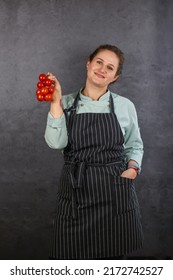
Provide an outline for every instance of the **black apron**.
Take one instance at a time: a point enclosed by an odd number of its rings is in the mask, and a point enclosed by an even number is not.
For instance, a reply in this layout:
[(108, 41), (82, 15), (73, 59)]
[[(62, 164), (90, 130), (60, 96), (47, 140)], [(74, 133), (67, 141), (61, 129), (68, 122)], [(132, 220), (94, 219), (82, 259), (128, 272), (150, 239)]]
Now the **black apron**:
[(51, 254), (51, 258), (56, 259), (97, 259), (109, 257), (126, 255), (142, 246), (142, 231), (138, 201), (135, 190), (134, 184), (134, 180), (126, 178), (120, 177), (121, 173), (127, 168), (123, 155), (124, 147), (123, 149), (124, 138), (114, 110), (112, 94), (110, 92), (110, 113), (84, 113), (76, 114), (76, 110), (79, 98), (79, 93), (76, 97), (72, 107), (68, 109), (64, 110), (66, 120), (68, 135), (68, 144), (64, 151), (64, 165), (62, 171), (58, 188), (57, 201), (57, 209), (54, 227), (54, 233)]

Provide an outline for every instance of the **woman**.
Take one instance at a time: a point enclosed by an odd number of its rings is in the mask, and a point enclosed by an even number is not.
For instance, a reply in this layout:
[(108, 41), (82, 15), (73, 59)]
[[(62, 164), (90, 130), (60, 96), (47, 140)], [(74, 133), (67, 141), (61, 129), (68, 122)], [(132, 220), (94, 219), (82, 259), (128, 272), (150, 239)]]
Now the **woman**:
[(49, 112), (45, 134), (45, 140), (51, 148), (63, 150), (64, 164), (58, 188), (56, 217), (54, 228), (54, 234), (51, 258), (58, 259), (97, 259), (120, 258), (142, 246), (142, 232), (138, 202), (134, 186), (134, 180), (140, 171), (143, 152), (143, 144), (140, 135), (135, 107), (131, 101), (112, 92), (108, 89), (108, 85), (116, 81), (121, 73), (124, 57), (122, 52), (117, 47), (110, 45), (102, 45), (91, 54), (87, 62), (87, 76), (85, 86), (78, 92), (62, 96), (60, 83), (54, 75), (48, 72), (49, 78), (55, 82), (55, 89)]

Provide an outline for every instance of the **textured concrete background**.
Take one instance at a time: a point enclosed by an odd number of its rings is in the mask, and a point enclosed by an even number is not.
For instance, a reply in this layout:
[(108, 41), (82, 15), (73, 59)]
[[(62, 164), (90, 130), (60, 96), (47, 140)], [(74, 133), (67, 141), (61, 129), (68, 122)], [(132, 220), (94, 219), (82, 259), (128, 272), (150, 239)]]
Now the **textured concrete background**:
[(57, 75), (62, 85), (64, 95), (82, 87), (85, 80), (85, 64), (88, 56), (99, 44), (108, 43), (117, 45), (124, 51), (126, 58), (123, 74), (120, 80), (112, 86), (112, 90), (123, 96), (127, 97), (135, 103), (145, 147), (142, 175), (137, 179), (136, 186), (141, 207), (145, 239), (144, 249), (135, 255), (144, 257), (165, 258), (173, 256), (173, 177), (172, 173), (173, 153), (172, 111), (173, 45), (172, 31), (173, 27), (173, 2), (168, 0), (130, 0), (97, 0), (93, 1), (79, 0), (27, 0), (0, 0), (0, 147), (0, 259), (47, 259), (56, 197), (57, 183), (62, 165), (62, 156), (60, 152), (49, 149), (44, 140), (44, 134), (49, 103), (37, 103), (35, 96), (35, 89), (38, 75), (43, 72), (51, 71)]

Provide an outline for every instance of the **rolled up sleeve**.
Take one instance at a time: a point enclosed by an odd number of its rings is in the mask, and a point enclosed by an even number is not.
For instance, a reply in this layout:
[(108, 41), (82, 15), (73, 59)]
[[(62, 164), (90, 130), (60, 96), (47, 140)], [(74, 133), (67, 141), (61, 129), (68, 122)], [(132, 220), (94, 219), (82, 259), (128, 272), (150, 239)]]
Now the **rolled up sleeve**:
[(61, 150), (65, 148), (67, 146), (68, 140), (66, 122), (65, 116), (63, 113), (62, 116), (59, 118), (53, 118), (49, 112), (48, 114), (46, 127), (44, 136), (45, 140), (49, 147), (53, 149), (57, 149)]

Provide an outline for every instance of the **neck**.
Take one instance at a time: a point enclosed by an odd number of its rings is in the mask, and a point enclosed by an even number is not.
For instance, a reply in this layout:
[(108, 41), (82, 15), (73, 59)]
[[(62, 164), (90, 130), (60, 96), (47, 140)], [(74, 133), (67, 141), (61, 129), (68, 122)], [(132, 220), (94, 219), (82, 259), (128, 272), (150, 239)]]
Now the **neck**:
[(99, 100), (100, 97), (106, 93), (107, 89), (107, 87), (105, 88), (97, 88), (99, 87), (88, 85), (86, 82), (86, 85), (82, 91), (83, 95), (87, 96), (94, 100)]

